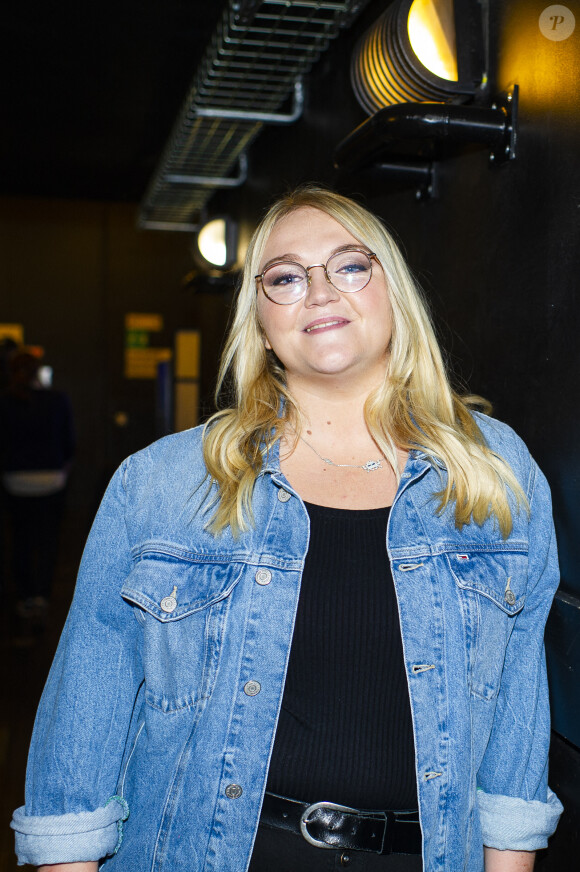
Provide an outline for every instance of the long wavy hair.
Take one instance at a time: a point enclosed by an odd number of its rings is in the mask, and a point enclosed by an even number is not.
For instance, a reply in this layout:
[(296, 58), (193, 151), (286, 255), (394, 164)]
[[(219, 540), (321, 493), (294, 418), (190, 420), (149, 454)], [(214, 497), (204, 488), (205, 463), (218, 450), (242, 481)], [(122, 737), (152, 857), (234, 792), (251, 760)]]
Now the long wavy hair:
[(209, 477), (218, 489), (209, 529), (216, 534), (229, 526), (235, 536), (252, 524), (252, 492), (266, 455), (285, 432), (301, 433), (301, 413), (288, 389), (284, 368), (273, 352), (266, 349), (257, 311), (257, 275), (266, 243), (276, 223), (297, 209), (311, 207), (328, 214), (377, 255), (386, 278), (393, 315), (390, 354), (382, 384), (368, 396), (363, 412), (371, 435), (399, 478), (397, 450), (420, 449), (445, 467), (441, 490), (434, 495), (438, 501), (437, 512), (453, 502), (457, 528), (474, 521), (478, 525), (494, 515), (504, 538), (511, 532), (512, 520), (508, 491), (514, 495), (517, 507), (527, 501), (508, 463), (488, 448), (471, 410), (475, 407), (488, 411), (490, 407), (480, 397), (460, 396), (451, 387), (426, 305), (394, 240), (379, 219), (353, 200), (318, 186), (308, 184), (281, 198), (270, 208), (253, 235), (248, 248), (230, 331), (224, 348), (218, 378), (216, 399), (226, 392), (229, 404), (211, 417), (204, 428), (204, 458)]

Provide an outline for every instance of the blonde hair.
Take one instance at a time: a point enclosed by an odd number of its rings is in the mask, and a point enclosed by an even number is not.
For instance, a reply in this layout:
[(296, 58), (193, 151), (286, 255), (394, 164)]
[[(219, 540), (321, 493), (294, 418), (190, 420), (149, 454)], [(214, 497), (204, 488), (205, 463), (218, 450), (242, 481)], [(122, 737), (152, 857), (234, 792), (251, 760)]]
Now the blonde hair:
[(271, 207), (255, 232), (248, 247), (233, 320), (221, 360), (216, 398), (227, 384), (232, 393), (231, 406), (216, 413), (205, 425), (203, 447), (208, 476), (217, 486), (214, 515), (208, 528), (217, 534), (229, 525), (235, 536), (252, 522), (252, 492), (266, 455), (290, 424), (294, 433), (300, 433), (300, 413), (287, 388), (284, 369), (272, 351), (266, 349), (258, 317), (256, 279), (264, 248), (275, 224), (296, 209), (313, 207), (332, 217), (378, 257), (388, 285), (393, 316), (390, 356), (382, 385), (370, 394), (365, 403), (365, 417), (370, 433), (398, 476), (397, 449), (420, 449), (445, 467), (448, 474), (441, 491), (433, 495), (439, 500), (438, 512), (454, 502), (456, 527), (460, 528), (474, 520), (478, 525), (494, 515), (505, 538), (513, 527), (507, 489), (515, 496), (517, 507), (527, 501), (508, 463), (488, 448), (470, 409), (475, 406), (489, 408), (481, 398), (459, 396), (450, 385), (426, 305), (392, 237), (378, 218), (351, 199), (311, 184), (284, 196)]

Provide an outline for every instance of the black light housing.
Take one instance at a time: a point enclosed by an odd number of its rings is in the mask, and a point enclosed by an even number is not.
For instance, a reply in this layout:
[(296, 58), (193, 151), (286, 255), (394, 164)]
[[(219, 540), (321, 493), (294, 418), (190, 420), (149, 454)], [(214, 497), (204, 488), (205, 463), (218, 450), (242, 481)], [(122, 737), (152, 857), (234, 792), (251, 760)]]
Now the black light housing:
[(466, 146), (478, 145), (490, 149), (490, 164), (496, 165), (516, 157), (518, 89), (516, 84), (490, 102), (485, 72), (482, 7), (478, 0), (399, 0), (389, 7), (360, 39), (355, 49), (351, 67), (352, 85), (359, 103), (370, 116), (337, 146), (334, 159), (335, 168), (349, 172), (376, 172), (395, 187), (415, 186), (417, 199), (437, 196), (438, 186), (437, 162), (453, 155)]
[[(470, 144), (476, 144), (489, 148), (491, 163), (500, 163), (514, 158), (516, 154), (518, 87), (514, 86), (510, 91), (499, 95), (491, 107), (456, 105), (437, 103), (403, 103), (383, 108), (365, 121), (339, 144), (335, 152), (335, 166), (340, 169), (355, 171), (381, 161), (387, 155), (400, 159), (418, 158), (433, 161), (447, 157), (459, 147)], [(412, 165), (406, 164), (406, 173), (410, 171)], [(397, 165), (393, 162), (390, 166), (394, 172)], [(387, 164), (382, 163), (383, 168), (387, 170)]]

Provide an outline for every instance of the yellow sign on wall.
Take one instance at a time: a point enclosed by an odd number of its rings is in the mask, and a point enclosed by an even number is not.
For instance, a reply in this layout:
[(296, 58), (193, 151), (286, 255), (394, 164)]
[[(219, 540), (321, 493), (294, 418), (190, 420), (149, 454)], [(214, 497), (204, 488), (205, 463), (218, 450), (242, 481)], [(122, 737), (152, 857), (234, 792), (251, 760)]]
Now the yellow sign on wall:
[(158, 332), (163, 329), (163, 316), (158, 313), (127, 313), (125, 316), (125, 326), (127, 330)]
[(175, 378), (180, 379), (198, 379), (200, 367), (200, 354), (201, 338), (199, 330), (181, 330), (176, 332), (175, 341)]
[(24, 332), (22, 324), (12, 323), (0, 323), (0, 341), (7, 339), (11, 339), (19, 345), (24, 344)]
[(163, 316), (158, 313), (126, 313), (125, 318), (125, 361), (124, 374), (126, 378), (137, 379), (156, 379), (158, 364), (172, 358), (172, 349), (165, 347), (150, 347), (149, 334), (159, 332), (163, 329)]
[(157, 368), (159, 363), (172, 359), (172, 350), (168, 348), (127, 348), (125, 351), (125, 377), (135, 379), (154, 379), (157, 375)]

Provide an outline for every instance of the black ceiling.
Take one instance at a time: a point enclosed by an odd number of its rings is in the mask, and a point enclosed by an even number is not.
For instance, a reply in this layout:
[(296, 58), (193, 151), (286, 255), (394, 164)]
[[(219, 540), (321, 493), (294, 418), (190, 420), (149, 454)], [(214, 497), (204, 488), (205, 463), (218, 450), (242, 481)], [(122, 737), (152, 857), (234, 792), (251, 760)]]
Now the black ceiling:
[(66, 0), (51, 4), (44, 0), (17, 0), (5, 6), (2, 15), (2, 134), (0, 138), (0, 195), (140, 201), (199, 62), (225, 4), (223, 0), (102, 0), (77, 4)]

